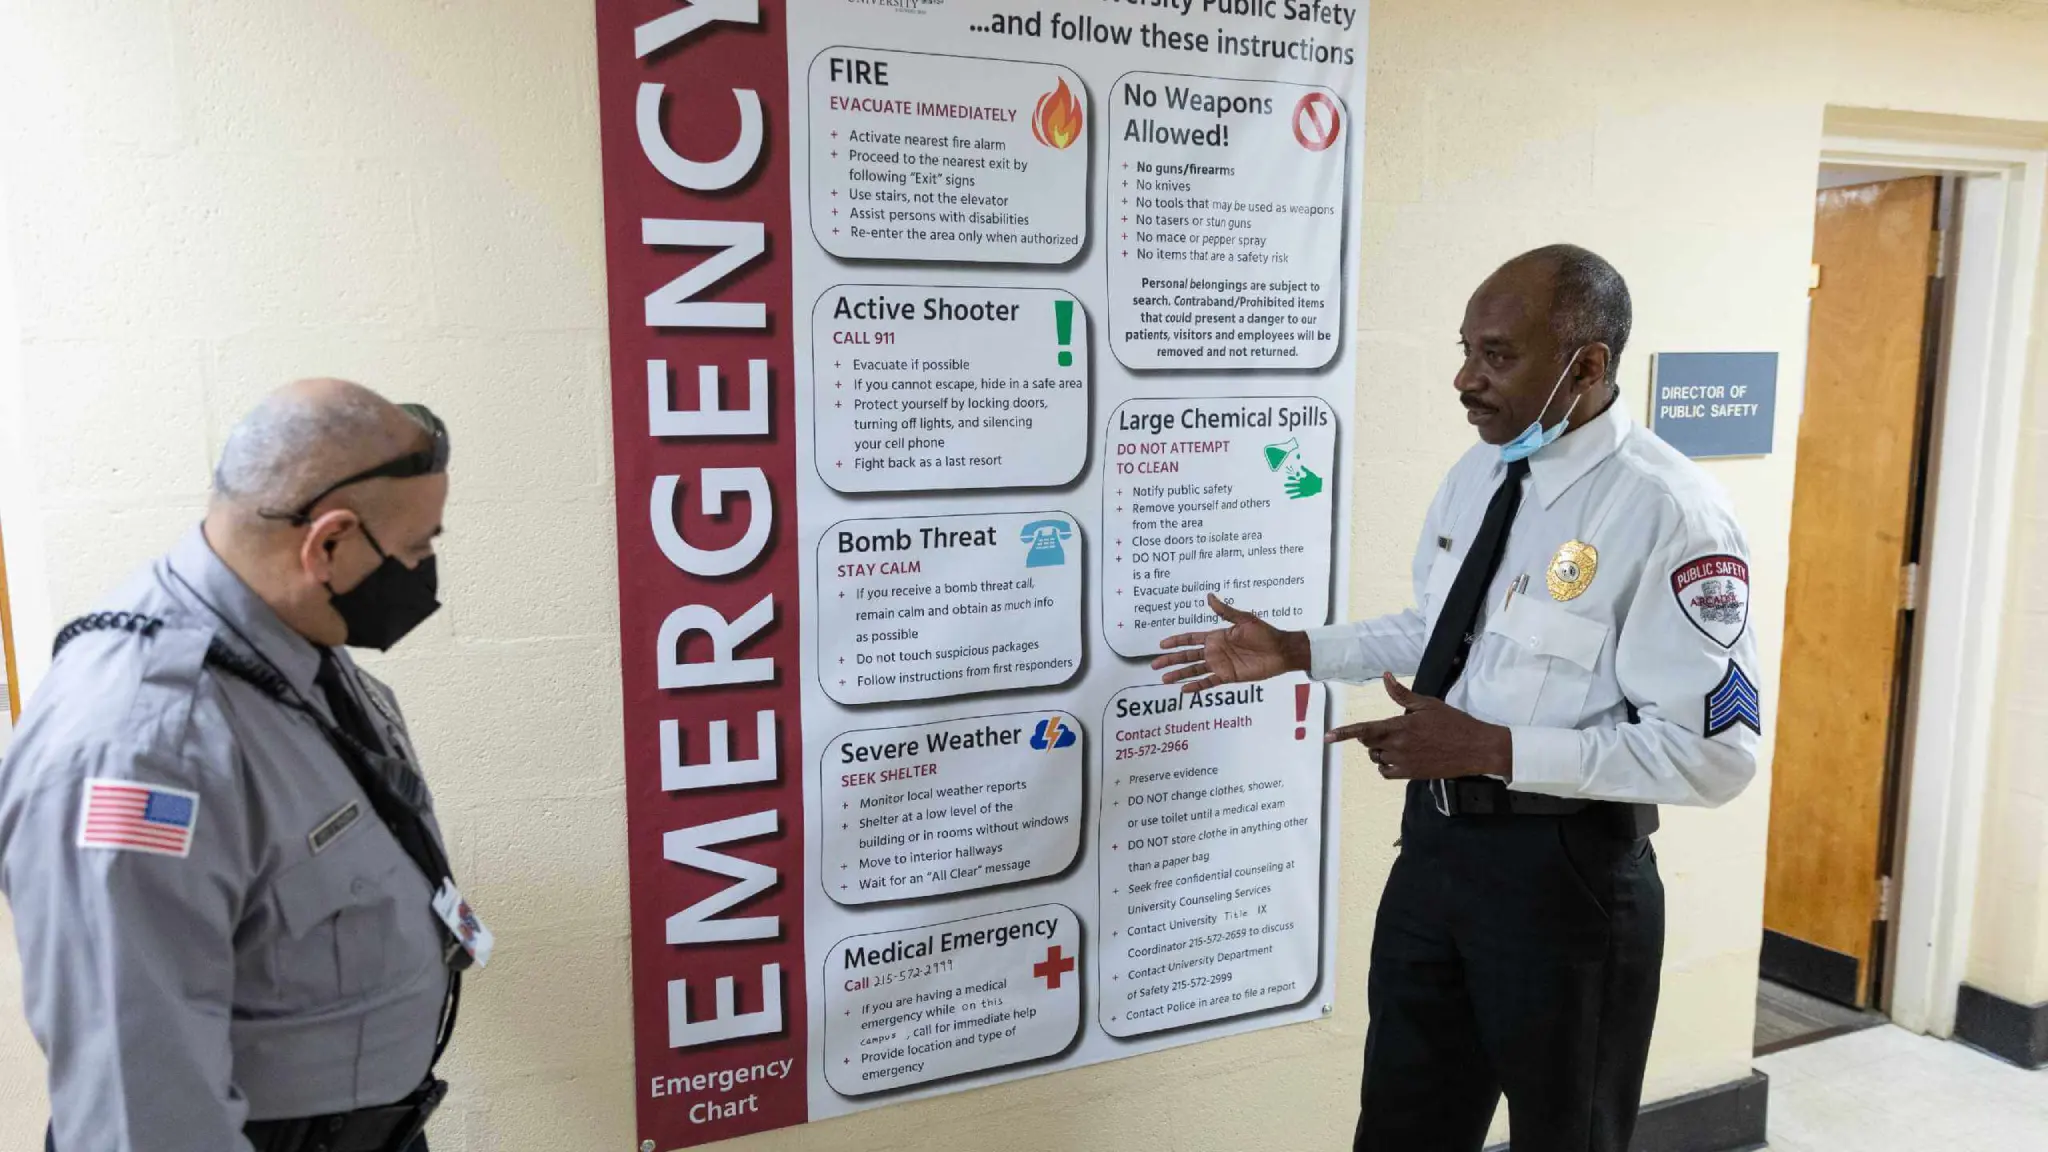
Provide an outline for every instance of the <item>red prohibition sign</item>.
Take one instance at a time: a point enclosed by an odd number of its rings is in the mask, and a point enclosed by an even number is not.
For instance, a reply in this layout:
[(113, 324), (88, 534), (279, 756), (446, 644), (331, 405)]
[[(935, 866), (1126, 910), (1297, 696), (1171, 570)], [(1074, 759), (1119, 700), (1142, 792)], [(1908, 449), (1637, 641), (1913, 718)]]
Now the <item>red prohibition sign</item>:
[(1293, 117), (1293, 134), (1299, 144), (1313, 153), (1329, 149), (1340, 135), (1341, 119), (1337, 105), (1327, 94), (1311, 91), (1296, 104)]

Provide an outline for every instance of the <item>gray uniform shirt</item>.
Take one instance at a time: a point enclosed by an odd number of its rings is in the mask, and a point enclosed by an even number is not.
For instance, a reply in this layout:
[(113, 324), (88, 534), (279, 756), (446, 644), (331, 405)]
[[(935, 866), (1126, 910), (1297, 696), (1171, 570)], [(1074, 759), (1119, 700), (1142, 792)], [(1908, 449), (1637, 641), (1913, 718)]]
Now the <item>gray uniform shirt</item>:
[[(55, 1143), (64, 1152), (219, 1152), (250, 1148), (239, 1132), (246, 1121), (318, 1115), (395, 1102), (419, 1086), (429, 1066), (448, 977), (428, 879), (404, 852), (313, 721), (202, 660), (213, 636), (268, 659), (304, 699), (325, 714), (326, 699), (315, 683), (320, 651), (288, 628), (216, 555), (196, 528), (168, 555), (129, 583), (108, 606), (165, 621), (152, 637), (117, 631), (84, 633), (65, 647), (28, 709), (0, 771), (0, 885), (14, 910), (28, 1020), (48, 1059)], [(88, 795), (95, 780), (193, 794), (187, 855), (84, 846)], [(338, 654), (389, 748), (417, 764), (392, 694)]]

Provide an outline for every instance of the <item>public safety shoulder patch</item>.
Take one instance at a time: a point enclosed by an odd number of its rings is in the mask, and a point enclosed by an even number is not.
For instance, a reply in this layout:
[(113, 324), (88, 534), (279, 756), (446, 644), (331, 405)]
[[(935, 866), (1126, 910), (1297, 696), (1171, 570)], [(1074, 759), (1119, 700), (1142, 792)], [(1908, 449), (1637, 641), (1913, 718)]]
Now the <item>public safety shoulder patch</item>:
[(1717, 686), (1706, 695), (1704, 709), (1706, 736), (1711, 738), (1740, 725), (1760, 734), (1760, 702), (1757, 689), (1735, 661), (1730, 660), (1725, 674)]
[(1745, 630), (1750, 597), (1749, 573), (1746, 562), (1733, 555), (1717, 554), (1695, 558), (1671, 573), (1670, 584), (1681, 611), (1696, 628), (1724, 649), (1733, 648)]
[(195, 792), (116, 779), (94, 778), (86, 781), (76, 845), (80, 848), (126, 851), (182, 858), (189, 856), (201, 799)]

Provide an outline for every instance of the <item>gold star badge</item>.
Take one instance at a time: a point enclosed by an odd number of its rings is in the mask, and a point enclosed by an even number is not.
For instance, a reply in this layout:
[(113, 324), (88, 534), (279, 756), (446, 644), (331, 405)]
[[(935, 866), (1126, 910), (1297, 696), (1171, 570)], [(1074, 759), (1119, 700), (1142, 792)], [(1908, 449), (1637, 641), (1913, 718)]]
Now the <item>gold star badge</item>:
[(1594, 579), (1598, 565), (1598, 551), (1589, 544), (1574, 540), (1562, 545), (1555, 554), (1547, 570), (1546, 579), (1549, 592), (1555, 601), (1571, 601), (1582, 595)]

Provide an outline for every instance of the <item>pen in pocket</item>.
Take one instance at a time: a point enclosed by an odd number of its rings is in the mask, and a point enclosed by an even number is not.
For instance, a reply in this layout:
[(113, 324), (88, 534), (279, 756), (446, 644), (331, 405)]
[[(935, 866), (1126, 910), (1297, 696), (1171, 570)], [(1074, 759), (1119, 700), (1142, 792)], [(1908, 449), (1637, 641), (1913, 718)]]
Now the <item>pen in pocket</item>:
[(1529, 575), (1525, 573), (1510, 582), (1503, 604), (1503, 612), (1510, 606), (1514, 597), (1518, 594), (1525, 594), (1529, 581)]

